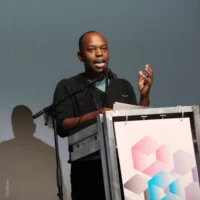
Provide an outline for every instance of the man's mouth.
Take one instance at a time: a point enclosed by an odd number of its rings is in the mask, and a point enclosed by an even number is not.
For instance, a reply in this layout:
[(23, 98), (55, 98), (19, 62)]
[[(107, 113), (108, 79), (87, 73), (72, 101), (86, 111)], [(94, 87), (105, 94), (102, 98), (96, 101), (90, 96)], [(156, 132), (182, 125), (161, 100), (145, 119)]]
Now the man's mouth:
[(94, 63), (95, 66), (98, 67), (104, 67), (106, 65), (106, 61), (104, 60), (95, 60)]

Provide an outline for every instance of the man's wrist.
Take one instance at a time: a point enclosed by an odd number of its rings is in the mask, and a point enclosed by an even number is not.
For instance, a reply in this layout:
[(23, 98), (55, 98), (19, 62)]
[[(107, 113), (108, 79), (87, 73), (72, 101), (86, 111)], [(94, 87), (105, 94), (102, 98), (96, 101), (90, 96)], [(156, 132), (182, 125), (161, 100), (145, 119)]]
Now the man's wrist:
[(140, 106), (149, 106), (150, 102), (150, 98), (149, 95), (141, 95), (140, 98)]
[(144, 95), (142, 94), (141, 93), (140, 100), (149, 100), (150, 99), (149, 94), (149, 93)]

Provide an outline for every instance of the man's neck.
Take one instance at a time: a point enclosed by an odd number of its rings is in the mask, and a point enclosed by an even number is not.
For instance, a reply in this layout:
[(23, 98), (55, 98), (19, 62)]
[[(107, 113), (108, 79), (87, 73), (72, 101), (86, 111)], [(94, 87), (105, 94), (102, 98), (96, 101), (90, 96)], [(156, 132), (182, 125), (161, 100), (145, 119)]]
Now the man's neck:
[(88, 70), (84, 72), (85, 75), (88, 79), (93, 80), (100, 79), (102, 75), (102, 73), (92, 71), (88, 71)]

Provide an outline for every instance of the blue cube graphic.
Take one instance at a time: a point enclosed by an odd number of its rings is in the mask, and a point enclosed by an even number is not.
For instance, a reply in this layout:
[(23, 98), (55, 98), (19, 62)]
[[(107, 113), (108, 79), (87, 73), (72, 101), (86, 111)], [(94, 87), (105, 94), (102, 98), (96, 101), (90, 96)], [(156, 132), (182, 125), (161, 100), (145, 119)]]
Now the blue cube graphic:
[[(176, 200), (180, 199), (181, 194), (180, 185), (179, 181), (172, 175), (163, 171), (161, 171), (158, 173), (148, 181), (148, 191), (150, 200)], [(168, 192), (165, 192), (166, 191)]]

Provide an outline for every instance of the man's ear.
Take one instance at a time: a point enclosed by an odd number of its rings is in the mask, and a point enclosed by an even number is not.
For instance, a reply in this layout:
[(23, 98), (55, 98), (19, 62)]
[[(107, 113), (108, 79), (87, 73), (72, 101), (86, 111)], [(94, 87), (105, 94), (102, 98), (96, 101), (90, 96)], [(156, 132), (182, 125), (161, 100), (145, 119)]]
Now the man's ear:
[(77, 55), (81, 63), (82, 61), (83, 63), (83, 58), (81, 52), (79, 52), (81, 51), (77, 52)]

